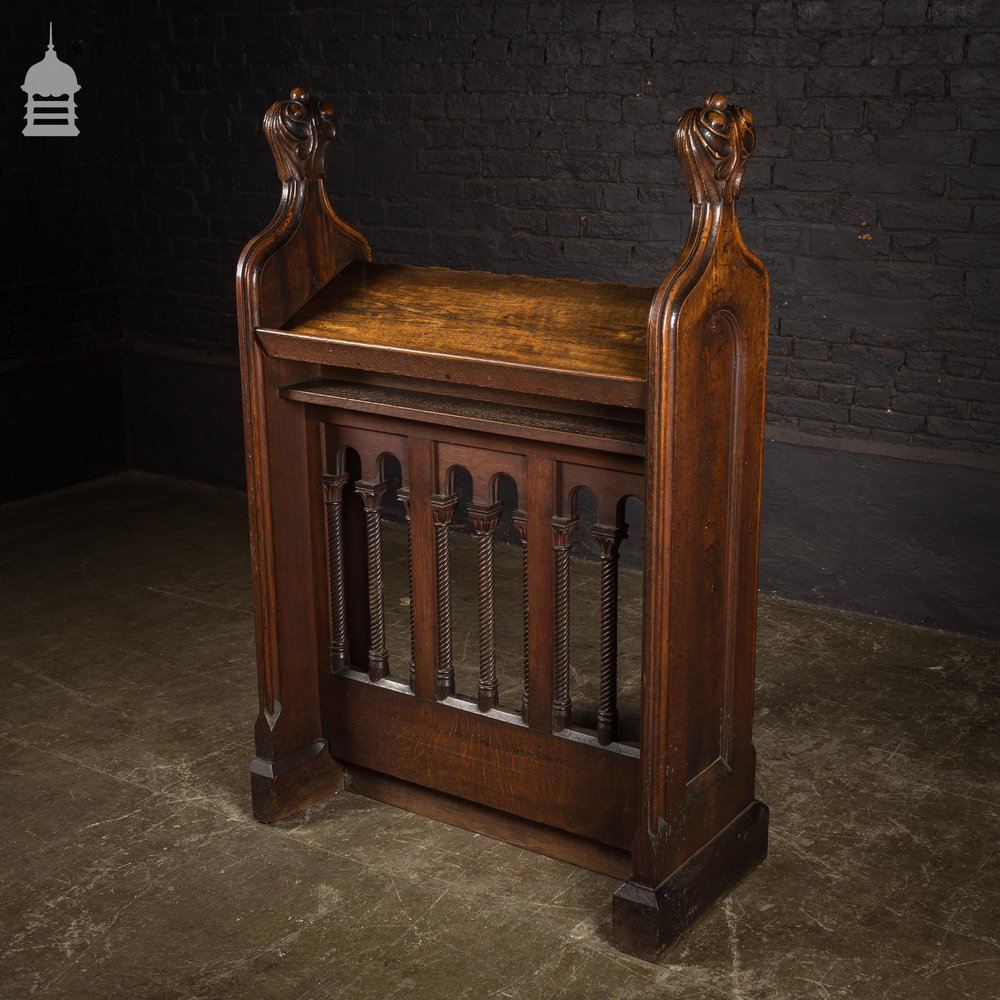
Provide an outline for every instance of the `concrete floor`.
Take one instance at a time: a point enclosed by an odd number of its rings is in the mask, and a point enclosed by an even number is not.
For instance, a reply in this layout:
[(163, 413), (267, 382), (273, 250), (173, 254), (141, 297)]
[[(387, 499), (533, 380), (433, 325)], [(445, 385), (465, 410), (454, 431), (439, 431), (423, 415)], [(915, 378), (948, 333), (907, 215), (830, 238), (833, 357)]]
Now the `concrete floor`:
[(153, 478), (128, 475), (0, 508), (0, 662), (5, 692), (0, 720), (0, 799), (4, 808), (0, 904), (0, 996), (91, 998), (568, 998), (959, 998), (1000, 997), (1000, 652), (996, 645), (769, 598), (762, 600), (756, 733), (762, 798), (771, 806), (771, 857), (655, 966), (623, 956), (608, 945), (612, 880), (344, 793), (293, 821), (263, 828), (249, 817), (248, 772), (256, 698), (243, 496)]

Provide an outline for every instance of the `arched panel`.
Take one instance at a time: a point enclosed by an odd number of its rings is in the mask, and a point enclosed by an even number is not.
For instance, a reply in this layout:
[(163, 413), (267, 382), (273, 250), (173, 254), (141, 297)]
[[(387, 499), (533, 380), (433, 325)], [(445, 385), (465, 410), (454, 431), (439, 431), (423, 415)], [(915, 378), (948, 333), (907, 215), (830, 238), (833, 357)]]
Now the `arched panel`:
[(743, 437), (744, 347), (740, 325), (730, 310), (718, 310), (709, 318), (706, 337), (685, 342), (679, 348), (687, 354), (685, 369), (689, 379), (677, 390), (681, 396), (697, 393), (711, 393), (715, 404), (699, 413), (698, 448), (695, 459), (677, 472), (701, 517), (689, 536), (679, 543), (697, 545), (708, 554), (701, 575), (683, 599), (693, 613), (695, 604), (710, 618), (699, 641), (702, 660), (718, 665), (716, 669), (697, 674), (692, 680), (692, 690), (703, 725), (688, 729), (688, 782), (693, 783), (692, 794), (728, 767), (731, 716), (730, 699), (735, 631), (739, 624), (735, 612), (741, 470), (740, 451)]

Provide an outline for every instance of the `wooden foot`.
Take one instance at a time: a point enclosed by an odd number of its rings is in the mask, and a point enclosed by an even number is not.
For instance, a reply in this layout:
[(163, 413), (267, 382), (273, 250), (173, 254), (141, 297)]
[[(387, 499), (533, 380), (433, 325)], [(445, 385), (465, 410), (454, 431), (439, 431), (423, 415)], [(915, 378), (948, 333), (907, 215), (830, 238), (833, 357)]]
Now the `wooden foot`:
[(612, 900), (612, 941), (619, 950), (652, 961), (664, 949), (676, 941), (679, 936), (708, 907), (737, 884), (751, 870), (767, 856), (768, 807), (756, 800), (712, 840), (654, 889), (628, 881), (617, 890)]
[(262, 823), (271, 823), (285, 818), (343, 789), (344, 785), (344, 770), (330, 755), (326, 740), (319, 740), (276, 762), (255, 758), (251, 763), (251, 786), (253, 813), (255, 818)]

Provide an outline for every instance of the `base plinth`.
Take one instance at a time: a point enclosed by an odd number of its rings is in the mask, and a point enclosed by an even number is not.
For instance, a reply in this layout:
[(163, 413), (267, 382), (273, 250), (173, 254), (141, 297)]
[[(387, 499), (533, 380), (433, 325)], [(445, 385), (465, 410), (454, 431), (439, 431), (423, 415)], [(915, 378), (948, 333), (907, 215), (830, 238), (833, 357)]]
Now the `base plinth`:
[(653, 960), (679, 937), (708, 907), (742, 880), (744, 876), (767, 856), (768, 806), (755, 800), (712, 840), (683, 864), (655, 889), (631, 881), (624, 884), (614, 894), (612, 904), (612, 941), (619, 950), (647, 960)]
[(275, 763), (256, 758), (251, 763), (251, 784), (253, 815), (261, 823), (271, 823), (285, 818), (343, 789), (344, 785), (344, 769), (330, 756), (327, 740), (319, 740)]

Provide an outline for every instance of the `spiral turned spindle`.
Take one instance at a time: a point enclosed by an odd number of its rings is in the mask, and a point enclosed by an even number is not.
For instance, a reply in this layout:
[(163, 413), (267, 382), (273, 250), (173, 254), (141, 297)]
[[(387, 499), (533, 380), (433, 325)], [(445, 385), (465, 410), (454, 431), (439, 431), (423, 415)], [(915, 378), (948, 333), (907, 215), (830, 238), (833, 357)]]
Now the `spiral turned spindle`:
[(382, 557), (380, 503), (389, 486), (388, 481), (359, 481), (355, 483), (355, 490), (363, 499), (366, 526), (368, 578), (368, 594), (370, 625), (370, 646), (368, 660), (369, 677), (375, 682), (389, 675), (389, 666), (385, 635), (383, 562)]
[(397, 497), (403, 505), (407, 524), (407, 541), (409, 612), (410, 659), (409, 674), (409, 682), (411, 689), (415, 691), (415, 674), (416, 652), (414, 620), (413, 553), (412, 528), (409, 486), (403, 486), (397, 492)]
[(433, 496), (431, 502), (434, 525), (436, 578), (438, 658), (436, 669), (436, 695), (439, 700), (455, 694), (455, 686), (452, 644), (452, 624), (449, 545), (449, 527), (453, 517), (458, 498), (454, 494), (446, 496)]
[(554, 651), (553, 674), (553, 731), (559, 731), (571, 726), (572, 709), (570, 691), (569, 617), (570, 613), (570, 577), (569, 552), (573, 533), (578, 524), (578, 518), (552, 517), (554, 567)]
[(530, 695), (530, 654), (528, 580), (527, 527), (527, 514), (521, 510), (514, 512), (513, 521), (522, 544), (522, 619), (523, 653), (522, 712), (522, 716), (527, 719)]
[(618, 565), (619, 547), (626, 534), (624, 527), (595, 524), (592, 530), (593, 536), (600, 546), (600, 681), (597, 731), (599, 743), (606, 746), (618, 738), (617, 682), (618, 606)]
[(349, 478), (346, 473), (323, 475), (324, 496), (326, 508), (326, 518), (330, 631), (330, 648), (331, 670), (339, 670), (349, 665), (347, 637), (344, 564), (343, 523), (343, 490)]
[(498, 683), (496, 665), (495, 626), (495, 596), (493, 562), (494, 558), (494, 534), (502, 512), (502, 503), (496, 502), (490, 505), (469, 504), (468, 513), (476, 536), (477, 546), (479, 617), (479, 653), (480, 665), (478, 695), (479, 710), (486, 712), (496, 707), (498, 702)]

